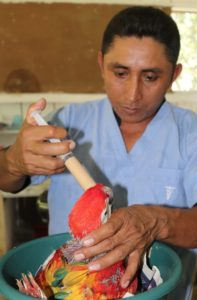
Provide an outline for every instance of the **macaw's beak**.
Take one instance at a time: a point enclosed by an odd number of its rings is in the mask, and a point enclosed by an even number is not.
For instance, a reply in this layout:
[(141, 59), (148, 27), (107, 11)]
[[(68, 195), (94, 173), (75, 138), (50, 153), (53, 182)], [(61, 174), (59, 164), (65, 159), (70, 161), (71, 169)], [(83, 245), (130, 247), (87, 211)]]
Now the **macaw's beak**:
[(106, 197), (105, 204), (105, 206), (101, 214), (101, 224), (102, 224), (106, 223), (109, 218), (110, 218), (112, 210), (112, 204), (113, 200), (112, 195), (112, 191), (109, 187), (103, 186), (103, 188), (105, 191), (106, 195), (109, 195), (109, 197)]

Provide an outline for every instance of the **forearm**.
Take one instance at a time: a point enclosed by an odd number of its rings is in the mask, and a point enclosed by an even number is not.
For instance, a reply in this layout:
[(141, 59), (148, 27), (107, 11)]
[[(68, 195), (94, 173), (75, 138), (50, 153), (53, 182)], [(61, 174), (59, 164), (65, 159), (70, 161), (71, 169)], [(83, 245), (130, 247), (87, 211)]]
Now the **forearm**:
[(177, 246), (188, 248), (197, 248), (197, 221), (196, 223), (197, 217), (197, 207), (192, 208), (190, 209), (174, 208), (156, 207), (157, 212), (158, 216), (163, 216), (165, 221), (162, 226), (157, 238), (164, 241)]
[(25, 185), (26, 180), (27, 182), (28, 176), (19, 173), (15, 168), (15, 164), (14, 162), (16, 158), (12, 157), (12, 149), (10, 148), (6, 148), (8, 149), (4, 149), (0, 150), (0, 189), (9, 192), (16, 192), (20, 190), (25, 186)]

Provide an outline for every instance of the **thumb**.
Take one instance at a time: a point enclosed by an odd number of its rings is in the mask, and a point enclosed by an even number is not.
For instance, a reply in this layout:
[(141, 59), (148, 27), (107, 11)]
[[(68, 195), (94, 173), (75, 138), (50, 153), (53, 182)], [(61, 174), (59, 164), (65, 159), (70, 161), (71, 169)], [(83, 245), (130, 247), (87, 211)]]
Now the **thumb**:
[(32, 104), (29, 106), (26, 114), (25, 121), (29, 124), (34, 125), (36, 124), (35, 120), (31, 117), (31, 113), (36, 110), (40, 110), (41, 111), (45, 109), (47, 103), (45, 98), (42, 98), (40, 99), (36, 102)]

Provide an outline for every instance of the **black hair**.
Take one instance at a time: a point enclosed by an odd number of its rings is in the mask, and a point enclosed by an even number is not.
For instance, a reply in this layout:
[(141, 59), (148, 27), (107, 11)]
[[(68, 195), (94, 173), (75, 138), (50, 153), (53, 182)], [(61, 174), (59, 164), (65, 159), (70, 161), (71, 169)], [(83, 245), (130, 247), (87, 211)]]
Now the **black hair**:
[(160, 9), (152, 7), (146, 6), (135, 6), (133, 7), (129, 7), (123, 10), (122, 10), (113, 17), (107, 26), (104, 32), (103, 37), (101, 49), (103, 55), (105, 55), (113, 44), (115, 37), (128, 37), (133, 36), (141, 38), (144, 37), (151, 37), (165, 46), (167, 58), (175, 67), (177, 61), (180, 49), (180, 36), (178, 28), (174, 20), (167, 14)]

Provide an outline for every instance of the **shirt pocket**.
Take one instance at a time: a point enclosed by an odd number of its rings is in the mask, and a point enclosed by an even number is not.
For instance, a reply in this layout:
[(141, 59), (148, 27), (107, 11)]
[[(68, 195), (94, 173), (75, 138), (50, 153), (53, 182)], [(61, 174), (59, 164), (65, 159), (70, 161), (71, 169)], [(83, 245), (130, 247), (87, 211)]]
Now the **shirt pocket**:
[(183, 171), (176, 169), (152, 168), (150, 169), (143, 170), (143, 174), (136, 175), (133, 180), (131, 191), (131, 195), (132, 203), (139, 204), (153, 204), (157, 205), (180, 206), (185, 206), (185, 193), (183, 187)]
[(167, 205), (172, 206), (184, 206), (184, 198), (185, 200), (183, 185), (183, 171), (178, 169), (157, 168), (159, 169), (155, 169), (151, 170), (150, 174), (148, 174), (148, 181), (150, 188), (151, 193), (152, 193), (155, 204)]

